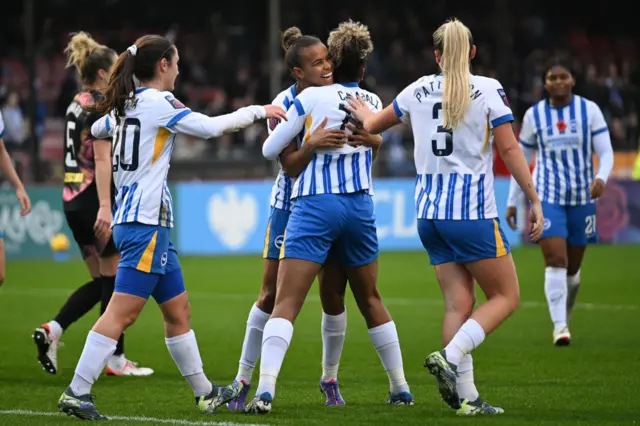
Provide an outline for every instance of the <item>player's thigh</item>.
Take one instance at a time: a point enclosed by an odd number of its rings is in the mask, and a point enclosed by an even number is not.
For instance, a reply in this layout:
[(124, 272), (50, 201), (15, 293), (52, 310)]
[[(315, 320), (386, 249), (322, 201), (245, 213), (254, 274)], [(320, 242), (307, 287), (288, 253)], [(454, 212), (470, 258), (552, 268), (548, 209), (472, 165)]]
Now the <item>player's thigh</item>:
[(0, 232), (0, 286), (4, 283), (6, 276), (6, 256), (4, 240), (3, 236)]
[(285, 318), (293, 323), (300, 311), (308, 293), (317, 275), (320, 270), (321, 264), (313, 261), (295, 258), (285, 258), (280, 261), (278, 274), (275, 305), (272, 314), (272, 318)]
[(417, 224), (418, 234), (423, 246), (429, 255), (430, 264), (434, 266), (456, 261), (454, 252), (447, 242), (441, 236), (438, 231), (434, 220), (424, 219), (418, 219)]
[(338, 315), (344, 312), (344, 300), (347, 283), (347, 279), (346, 272), (335, 255), (331, 251), (325, 263), (322, 267), (318, 275), (318, 279), (320, 290), (320, 295), (323, 311), (329, 315)]
[(480, 287), (487, 298), (490, 299), (496, 296), (502, 296), (510, 300), (516, 305), (519, 303), (519, 283), (515, 266), (512, 256), (509, 254), (504, 256), (479, 260), (464, 264)]
[(96, 218), (92, 211), (73, 211), (65, 211), (65, 217), (74, 239), (80, 250), (84, 261), (92, 277), (96, 278), (100, 276), (100, 265), (95, 244), (96, 242), (93, 228), (93, 224), (90, 218)]
[(444, 296), (445, 310), (449, 312), (454, 312), (467, 315), (470, 315), (475, 303), (475, 287), (473, 278), (471, 274), (463, 265), (453, 262), (450, 262), (442, 264), (436, 265), (435, 270), (439, 285)]
[(298, 259), (316, 263), (320, 265), (324, 264), (333, 241), (339, 236), (343, 219), (343, 208), (337, 195), (328, 194), (299, 197), (295, 202), (287, 224), (279, 256), (280, 260), (287, 259)]
[(265, 232), (265, 236), (263, 252), (263, 259), (269, 259), (278, 260), (284, 239), (285, 230), (291, 213), (290, 211), (272, 207), (270, 213), (268, 224)]
[(350, 268), (358, 268), (373, 263), (377, 258), (379, 254), (377, 231), (374, 210), (374, 204), (370, 194), (363, 192), (353, 193), (339, 196), (342, 207), (345, 214), (340, 235), (334, 245), (338, 259), (343, 266)]
[(491, 219), (473, 220), (438, 220), (434, 221), (435, 227), (439, 234), (454, 254), (454, 262), (459, 263), (467, 263), (485, 259), (499, 258), (510, 254), (510, 245), (500, 225), (500, 221), (496, 218)]
[(96, 242), (96, 249), (98, 253), (99, 269), (101, 275), (106, 276), (115, 276), (117, 271), (118, 266), (120, 259), (120, 255), (115, 246), (115, 243), (112, 236), (105, 242), (103, 243)]
[(580, 247), (584, 247), (589, 244), (597, 242), (596, 207), (596, 203), (591, 203), (586, 205), (576, 206), (569, 206), (566, 208), (567, 216), (567, 223), (568, 233), (567, 242), (569, 246)]
[[(157, 284), (152, 294), (152, 296), (159, 305), (165, 304), (165, 303), (186, 293), (186, 288), (179, 260), (175, 249), (171, 243), (170, 244), (167, 251), (167, 260), (164, 267), (164, 271), (160, 271), (160, 276)], [(179, 316), (180, 312), (176, 312), (176, 318)]]

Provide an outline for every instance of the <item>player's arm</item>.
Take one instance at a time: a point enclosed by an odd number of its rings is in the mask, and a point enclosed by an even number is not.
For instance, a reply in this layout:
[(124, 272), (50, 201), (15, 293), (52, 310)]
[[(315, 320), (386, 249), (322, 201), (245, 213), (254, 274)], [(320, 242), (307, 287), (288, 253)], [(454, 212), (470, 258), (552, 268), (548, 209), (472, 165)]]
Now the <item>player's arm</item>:
[(29, 213), (31, 209), (31, 203), (27, 193), (22, 182), (18, 176), (10, 157), (6, 149), (3, 138), (5, 131), (1, 114), (0, 116), (0, 170), (7, 178), (16, 191), (16, 196), (20, 204), (21, 210), (21, 215), (23, 216)]
[(592, 185), (590, 189), (592, 200), (602, 195), (605, 185), (614, 165), (614, 154), (607, 124), (599, 107), (592, 102), (591, 132), (592, 144), (595, 152), (599, 160), (599, 167)]
[(99, 209), (94, 227), (94, 231), (97, 237), (100, 241), (104, 241), (110, 236), (111, 214), (111, 195), (112, 163), (111, 153), (112, 145), (112, 141), (108, 139), (95, 139), (93, 144), (95, 167), (95, 175), (96, 185), (99, 201)]
[[(534, 123), (533, 112), (533, 107), (525, 112), (519, 136), (519, 143), (526, 162), (531, 165), (537, 150), (537, 137)], [(522, 198), (524, 194), (513, 176), (511, 176), (510, 181), (509, 195), (507, 205), (508, 208), (515, 208), (523, 202)]]
[(279, 157), (280, 155), (296, 136), (303, 130), (307, 114), (302, 102), (300, 100), (302, 94), (299, 98), (295, 99), (286, 114), (286, 121), (279, 124), (271, 133), (264, 143), (262, 149), (263, 156), (269, 160), (273, 160)]
[[(254, 105), (243, 107), (232, 113), (214, 117), (210, 117), (200, 113), (194, 112), (187, 108), (176, 108), (163, 116), (160, 125), (168, 129), (174, 133), (181, 133), (205, 139), (215, 138), (227, 133), (232, 133), (247, 127), (258, 120), (266, 118), (285, 118), (285, 113), (281, 107), (272, 105), (261, 106)], [(178, 101), (172, 98), (169, 103)], [(167, 109), (167, 105), (163, 105), (163, 109)]]
[(412, 97), (413, 90), (412, 85), (408, 85), (396, 98), (392, 103), (379, 112), (373, 112), (365, 101), (359, 98), (350, 98), (348, 105), (344, 105), (363, 125), (363, 129), (369, 133), (374, 134), (379, 134), (394, 126), (402, 122), (406, 124), (410, 121), (409, 114), (409, 107)]

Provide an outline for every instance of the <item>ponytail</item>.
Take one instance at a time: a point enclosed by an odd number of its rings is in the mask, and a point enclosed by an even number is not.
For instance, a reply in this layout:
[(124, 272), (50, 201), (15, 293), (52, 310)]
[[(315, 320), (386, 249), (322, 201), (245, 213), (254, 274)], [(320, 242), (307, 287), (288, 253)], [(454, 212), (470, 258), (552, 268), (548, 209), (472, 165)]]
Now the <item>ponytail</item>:
[(454, 129), (463, 121), (469, 106), (471, 93), (470, 55), (472, 44), (471, 33), (467, 27), (456, 18), (440, 26), (434, 34), (434, 46), (440, 51), (441, 59), (440, 66), (443, 73), (443, 93), (442, 100), (444, 120), (444, 128)]
[(112, 111), (115, 112), (116, 117), (120, 117), (124, 116), (124, 111), (127, 101), (133, 100), (135, 96), (135, 83), (133, 78), (135, 67), (135, 57), (130, 50), (127, 50), (119, 56), (109, 81), (108, 87), (104, 92), (104, 97), (94, 106), (90, 109), (100, 114), (106, 114)]

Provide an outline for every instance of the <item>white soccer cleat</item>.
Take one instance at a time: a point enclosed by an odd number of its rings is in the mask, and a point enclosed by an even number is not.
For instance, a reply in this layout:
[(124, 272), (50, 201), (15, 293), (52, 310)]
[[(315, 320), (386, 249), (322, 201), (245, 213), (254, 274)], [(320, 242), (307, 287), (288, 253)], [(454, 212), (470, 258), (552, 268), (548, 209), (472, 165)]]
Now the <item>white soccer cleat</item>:
[(37, 347), (38, 353), (38, 360), (45, 371), (51, 374), (56, 374), (58, 369), (57, 362), (57, 356), (58, 342), (50, 331), (48, 324), (44, 324), (36, 329), (32, 335), (33, 340)]
[(568, 328), (566, 326), (558, 330), (554, 330), (553, 335), (553, 344), (556, 346), (566, 346), (570, 345), (571, 341), (571, 335)]
[(113, 376), (149, 376), (153, 374), (154, 370), (150, 368), (144, 367), (138, 367), (138, 363), (127, 360), (126, 361), (123, 368), (119, 370), (114, 369), (108, 366), (106, 368), (106, 375)]

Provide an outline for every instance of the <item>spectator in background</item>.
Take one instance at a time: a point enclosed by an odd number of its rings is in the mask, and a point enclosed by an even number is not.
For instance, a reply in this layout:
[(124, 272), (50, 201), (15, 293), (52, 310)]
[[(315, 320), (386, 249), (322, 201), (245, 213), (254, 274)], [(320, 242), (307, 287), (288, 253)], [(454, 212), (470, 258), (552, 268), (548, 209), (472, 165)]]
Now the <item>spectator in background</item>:
[(19, 150), (26, 138), (26, 127), (23, 113), (20, 106), (20, 100), (17, 92), (9, 92), (6, 102), (2, 109), (2, 114), (4, 118), (5, 126), (5, 134), (4, 139), (8, 152)]

